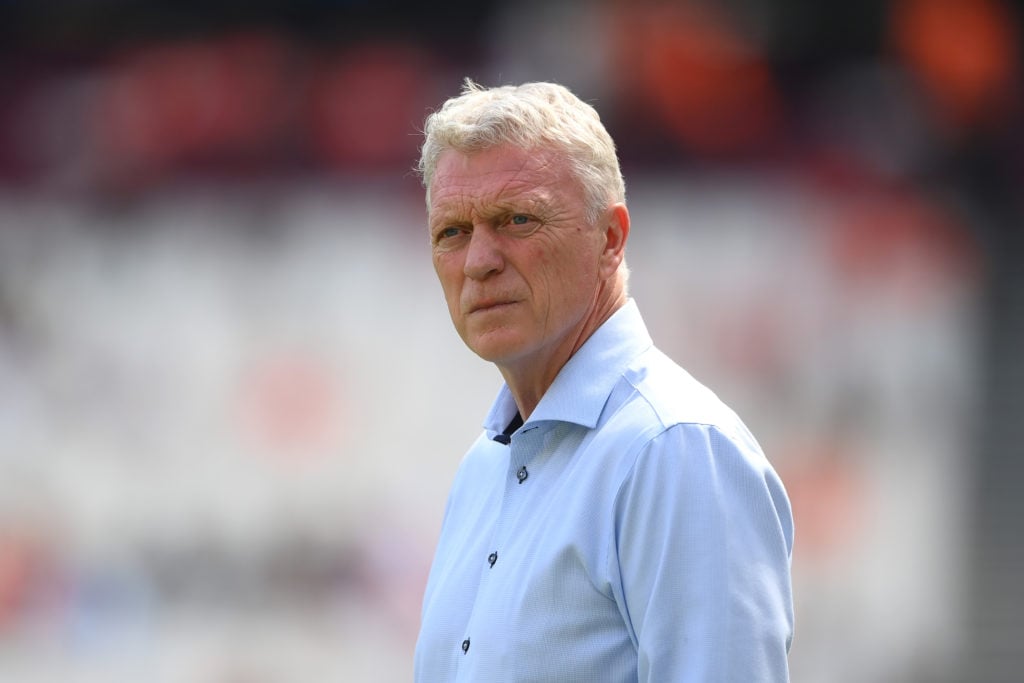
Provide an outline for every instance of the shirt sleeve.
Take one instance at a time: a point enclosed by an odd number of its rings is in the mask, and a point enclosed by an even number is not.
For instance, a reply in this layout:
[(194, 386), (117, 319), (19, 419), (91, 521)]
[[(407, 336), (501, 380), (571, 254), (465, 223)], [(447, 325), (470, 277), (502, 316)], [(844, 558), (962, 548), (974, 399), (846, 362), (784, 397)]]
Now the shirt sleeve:
[(609, 562), (616, 599), (637, 648), (639, 682), (788, 682), (788, 651), (794, 629), (790, 572), (793, 535), (791, 509), (782, 484), (749, 433), (729, 436), (713, 426), (680, 423), (659, 434), (641, 449), (617, 496)]

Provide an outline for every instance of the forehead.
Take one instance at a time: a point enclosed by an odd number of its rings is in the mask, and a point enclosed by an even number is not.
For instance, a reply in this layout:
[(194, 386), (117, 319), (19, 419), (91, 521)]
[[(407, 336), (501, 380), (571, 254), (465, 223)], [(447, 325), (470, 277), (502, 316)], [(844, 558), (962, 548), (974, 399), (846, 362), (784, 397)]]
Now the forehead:
[(525, 201), (545, 201), (560, 196), (565, 200), (575, 196), (574, 191), (576, 184), (574, 177), (569, 171), (569, 164), (563, 156), (551, 150), (529, 150), (507, 145), (503, 145), (477, 152), (467, 153), (451, 150), (444, 151), (439, 158), (431, 185), (430, 212), (478, 208), (489, 205)]

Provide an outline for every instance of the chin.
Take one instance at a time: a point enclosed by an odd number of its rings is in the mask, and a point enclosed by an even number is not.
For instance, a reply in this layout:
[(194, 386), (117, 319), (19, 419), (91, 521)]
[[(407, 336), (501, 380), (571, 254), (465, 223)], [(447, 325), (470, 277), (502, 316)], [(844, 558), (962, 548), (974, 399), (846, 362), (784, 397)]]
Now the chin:
[(524, 344), (521, 338), (493, 333), (485, 335), (478, 335), (467, 340), (467, 344), (471, 350), (484, 360), (498, 364), (511, 361), (523, 354)]
[(516, 356), (513, 350), (493, 345), (483, 344), (476, 344), (469, 347), (473, 352), (482, 359), (491, 363), (500, 364)]

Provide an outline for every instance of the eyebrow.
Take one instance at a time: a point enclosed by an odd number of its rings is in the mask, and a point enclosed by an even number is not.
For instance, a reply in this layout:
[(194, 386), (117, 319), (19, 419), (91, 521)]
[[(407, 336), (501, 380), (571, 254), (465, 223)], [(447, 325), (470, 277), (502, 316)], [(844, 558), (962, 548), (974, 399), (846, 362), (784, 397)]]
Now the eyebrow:
[[(489, 197), (482, 201), (468, 202), (469, 206), (467, 211), (466, 202), (462, 201), (456, 202), (457, 208), (453, 209), (443, 203), (438, 206), (436, 211), (432, 210), (429, 225), (433, 227), (443, 224), (447, 225), (460, 222), (466, 222), (466, 216), (470, 213), (478, 213), (488, 221), (504, 215), (516, 213), (542, 214), (550, 210), (551, 200), (544, 188), (530, 188), (524, 192), (510, 197), (500, 196), (495, 198)], [(487, 211), (479, 211), (483, 207)]]

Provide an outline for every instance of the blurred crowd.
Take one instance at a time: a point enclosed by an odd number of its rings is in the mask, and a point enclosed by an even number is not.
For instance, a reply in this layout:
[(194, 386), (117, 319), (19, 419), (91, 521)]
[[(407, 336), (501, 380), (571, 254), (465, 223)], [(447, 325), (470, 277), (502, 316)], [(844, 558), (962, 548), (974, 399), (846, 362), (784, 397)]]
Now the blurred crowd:
[(1020, 18), (1014, 5), (1003, 0), (875, 0), (832, 8), (801, 0), (657, 1), (453, 2), (445, 12), (419, 2), (336, 0), (248, 4), (45, 0), (4, 3), (0, 176), (8, 182), (55, 188), (126, 191), (159, 184), (184, 173), (236, 178), (304, 172), (389, 173), (406, 168), (425, 112), (454, 91), (465, 75), (491, 83), (547, 78), (564, 82), (598, 105), (620, 145), (623, 160), (630, 165), (729, 163), (814, 166), (818, 173), (877, 177), (886, 182), (936, 183), (964, 157), (986, 155), (1005, 172), (1020, 168)]
[(1010, 0), (880, 0), (832, 5), (801, 0), (601, 0), (453, 2), (318, 0), (254, 3), (90, 0), (12, 0), (0, 4), (0, 675), (29, 683), (139, 680), (205, 683), (409, 679), (421, 591), (449, 480), (497, 382), (454, 338), (424, 250), (422, 194), (413, 172), (423, 117), (471, 77), (485, 84), (559, 80), (596, 106), (619, 145), (636, 232), (630, 248), (634, 292), (661, 346), (744, 414), (787, 483), (797, 516), (795, 681), (1009, 681), (1020, 671), (1024, 604), (1011, 597), (1024, 557), (1017, 530), (1020, 430), (1024, 328), (1024, 105), (1021, 12)]

